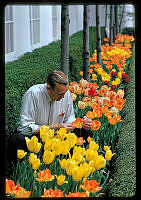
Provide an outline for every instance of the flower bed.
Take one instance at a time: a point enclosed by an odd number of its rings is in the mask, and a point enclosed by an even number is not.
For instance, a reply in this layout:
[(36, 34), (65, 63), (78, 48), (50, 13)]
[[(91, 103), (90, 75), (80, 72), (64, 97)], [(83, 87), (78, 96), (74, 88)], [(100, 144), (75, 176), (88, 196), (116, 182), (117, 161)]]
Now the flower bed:
[[(109, 177), (111, 160), (116, 159), (118, 155), (115, 151), (115, 145), (117, 141), (122, 123), (122, 109), (124, 108), (126, 100), (125, 98), (124, 89), (130, 80), (128, 73), (130, 60), (132, 53), (132, 46), (134, 39), (132, 36), (118, 34), (116, 38), (116, 43), (109, 47), (108, 43), (102, 46), (102, 58), (103, 64), (101, 67), (96, 61), (96, 50), (90, 59), (91, 84), (82, 79), (78, 82), (71, 82), (69, 89), (71, 92), (74, 103), (75, 114), (77, 118), (74, 125), (81, 130), (82, 124), (84, 121), (83, 116), (85, 115), (93, 120), (91, 128), (93, 134), (93, 138), (89, 137), (87, 139), (88, 145), (85, 145), (85, 142), (82, 137), (78, 138), (74, 133), (67, 133), (63, 127), (55, 133), (54, 130), (50, 130), (47, 126), (43, 126), (40, 132), (40, 139), (34, 136), (30, 139), (26, 136), (26, 141), (29, 152), (28, 153), (21, 150), (17, 151), (18, 161), (17, 166), (11, 179), (13, 180), (6, 180), (6, 191), (7, 195), (18, 197), (94, 197), (105, 196), (105, 185)], [(80, 72), (81, 76), (84, 72)]]

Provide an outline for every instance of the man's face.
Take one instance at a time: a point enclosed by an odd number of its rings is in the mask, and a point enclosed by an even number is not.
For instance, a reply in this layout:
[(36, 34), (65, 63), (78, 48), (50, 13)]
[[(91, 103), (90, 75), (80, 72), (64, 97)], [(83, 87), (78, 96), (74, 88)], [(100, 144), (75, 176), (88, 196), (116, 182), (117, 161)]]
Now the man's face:
[(57, 100), (56, 101), (62, 100), (60, 99), (64, 98), (65, 93), (67, 92), (69, 88), (69, 84), (65, 85), (57, 83), (56, 84), (56, 85), (54, 89), (51, 88), (50, 85), (47, 85), (48, 92), (50, 96), (50, 97), (53, 101)]

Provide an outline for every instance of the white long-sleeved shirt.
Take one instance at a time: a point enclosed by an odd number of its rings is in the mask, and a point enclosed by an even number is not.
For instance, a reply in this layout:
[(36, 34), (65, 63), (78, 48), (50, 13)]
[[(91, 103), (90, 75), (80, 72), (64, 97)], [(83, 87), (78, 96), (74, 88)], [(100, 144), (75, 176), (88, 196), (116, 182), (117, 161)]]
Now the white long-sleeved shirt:
[(21, 110), (20, 119), (19, 125), (17, 130), (22, 134), (25, 135), (31, 135), (37, 130), (39, 126), (44, 125), (50, 125), (58, 123), (72, 123), (75, 119), (75, 118), (72, 99), (70, 92), (71, 91), (67, 91), (64, 96), (60, 101), (52, 101), (48, 93), (47, 88), (46, 89), (47, 84), (45, 83), (46, 84), (41, 84), (35, 85), (29, 88), (25, 94), (24, 94), (22, 102), (22, 106)]

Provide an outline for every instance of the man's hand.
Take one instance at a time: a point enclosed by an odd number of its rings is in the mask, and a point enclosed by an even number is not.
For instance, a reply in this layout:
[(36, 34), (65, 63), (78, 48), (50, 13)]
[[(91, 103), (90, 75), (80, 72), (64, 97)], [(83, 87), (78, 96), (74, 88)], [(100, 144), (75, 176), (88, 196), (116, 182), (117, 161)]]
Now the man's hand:
[(62, 128), (66, 128), (67, 132), (72, 132), (75, 128), (75, 126), (71, 124), (67, 123), (62, 123), (61, 126)]
[(92, 124), (92, 120), (88, 118), (85, 116), (83, 118), (84, 120), (83, 127), (85, 130), (89, 130)]

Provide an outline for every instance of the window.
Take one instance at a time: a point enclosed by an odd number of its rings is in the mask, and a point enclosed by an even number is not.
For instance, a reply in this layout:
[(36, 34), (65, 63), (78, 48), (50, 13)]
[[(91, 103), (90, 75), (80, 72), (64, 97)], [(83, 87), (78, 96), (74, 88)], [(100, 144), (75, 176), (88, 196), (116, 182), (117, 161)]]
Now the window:
[(11, 6), (6, 6), (5, 11), (5, 53), (9, 53), (14, 51), (14, 44), (13, 29), (13, 23), (14, 25), (13, 16), (13, 7)]
[(36, 44), (40, 42), (40, 13), (39, 6), (30, 6), (29, 12), (30, 20), (30, 33), (31, 41), (31, 45)]

